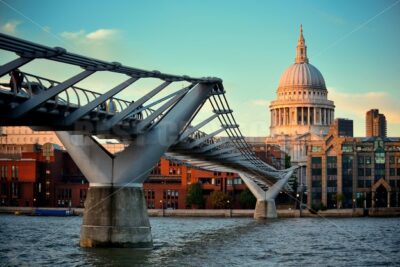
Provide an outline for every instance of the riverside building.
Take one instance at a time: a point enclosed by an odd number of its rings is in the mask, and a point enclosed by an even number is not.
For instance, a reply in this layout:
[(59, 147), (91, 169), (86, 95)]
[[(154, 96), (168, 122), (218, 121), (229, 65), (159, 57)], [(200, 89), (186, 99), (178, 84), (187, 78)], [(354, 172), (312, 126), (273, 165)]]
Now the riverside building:
[(333, 127), (332, 130), (323, 140), (314, 142), (308, 147), (307, 164), (307, 169), (308, 207), (317, 207), (322, 205), (328, 208), (345, 208), (362, 207), (366, 208), (385, 207), (400, 207), (400, 138), (393, 138), (371, 137), (358, 138), (339, 136)]

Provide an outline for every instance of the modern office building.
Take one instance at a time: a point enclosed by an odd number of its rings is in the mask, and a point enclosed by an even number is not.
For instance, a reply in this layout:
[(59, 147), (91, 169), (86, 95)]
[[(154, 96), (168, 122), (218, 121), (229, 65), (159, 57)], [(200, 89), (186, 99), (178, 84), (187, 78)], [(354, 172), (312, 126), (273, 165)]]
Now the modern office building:
[(353, 120), (341, 118), (338, 118), (334, 120), (333, 126), (336, 131), (338, 136), (345, 137), (353, 137)]
[(387, 138), (375, 137), (357, 138), (338, 136), (333, 129), (323, 140), (311, 143), (308, 149), (307, 164), (307, 169), (308, 207), (314, 207), (323, 205), (329, 208), (351, 208), (355, 206), (360, 207), (400, 207), (400, 138)]
[(370, 109), (366, 114), (366, 136), (369, 137), (386, 137), (387, 135), (387, 124), (385, 115), (380, 113), (378, 109)]

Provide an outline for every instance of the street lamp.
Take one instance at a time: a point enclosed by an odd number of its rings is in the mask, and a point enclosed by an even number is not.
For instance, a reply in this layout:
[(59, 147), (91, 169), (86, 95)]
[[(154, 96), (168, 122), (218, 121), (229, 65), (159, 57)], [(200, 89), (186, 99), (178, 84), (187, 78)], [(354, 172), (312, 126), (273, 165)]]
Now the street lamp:
[(227, 200), (227, 203), (229, 207), (230, 211), (230, 217), (232, 217), (232, 208), (230, 204), (230, 200)]
[(160, 204), (162, 209), (162, 217), (166, 216), (165, 215), (164, 209), (163, 200), (160, 200)]

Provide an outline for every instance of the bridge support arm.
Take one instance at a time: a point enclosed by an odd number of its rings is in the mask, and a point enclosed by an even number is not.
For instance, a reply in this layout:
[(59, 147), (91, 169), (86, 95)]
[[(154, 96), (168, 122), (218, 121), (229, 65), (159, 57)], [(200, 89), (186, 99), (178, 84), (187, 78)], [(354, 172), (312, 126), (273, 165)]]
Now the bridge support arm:
[(212, 87), (205, 84), (198, 84), (179, 99), (155, 126), (137, 136), (126, 149), (116, 155), (109, 154), (93, 137), (79, 134), (75, 135), (68, 132), (57, 132), (57, 135), (68, 151), (71, 156), (90, 183), (85, 205), (85, 209), (81, 228), (80, 245), (84, 247), (129, 247), (152, 248), (151, 230), (146, 206), (142, 184), (154, 166), (171, 145), (175, 143), (180, 133), (192, 115), (208, 96)]
[(293, 173), (294, 169), (292, 169), (285, 173), (284, 177), (280, 179), (266, 190), (262, 189), (250, 176), (244, 173), (240, 173), (241, 178), (245, 182), (249, 189), (257, 199), (256, 205), (254, 213), (254, 219), (265, 219), (276, 218), (278, 217), (275, 202), (275, 198), (284, 187), (287, 183)]

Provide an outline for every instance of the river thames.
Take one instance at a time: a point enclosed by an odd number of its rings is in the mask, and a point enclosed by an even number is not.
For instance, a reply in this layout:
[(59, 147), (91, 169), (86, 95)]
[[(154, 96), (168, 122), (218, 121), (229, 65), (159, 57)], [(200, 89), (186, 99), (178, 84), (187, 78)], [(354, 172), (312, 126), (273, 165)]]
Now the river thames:
[(266, 222), (257, 222), (249, 218), (232, 219), (198, 218), (151, 218), (152, 231), (154, 242), (154, 249), (149, 251), (140, 251), (129, 249), (83, 249), (78, 246), (81, 217), (40, 217), (0, 215), (0, 265), (5, 266), (150, 266), (321, 266), (400, 266), (400, 218), (353, 218), (327, 219), (319, 218), (279, 219)]

